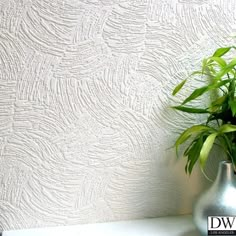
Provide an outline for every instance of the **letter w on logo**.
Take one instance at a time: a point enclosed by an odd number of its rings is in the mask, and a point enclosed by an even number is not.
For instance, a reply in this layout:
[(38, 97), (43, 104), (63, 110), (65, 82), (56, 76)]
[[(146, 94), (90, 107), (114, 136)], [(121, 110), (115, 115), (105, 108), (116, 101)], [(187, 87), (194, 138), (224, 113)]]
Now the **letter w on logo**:
[[(232, 227), (235, 219), (235, 217), (222, 217), (221, 217), (221, 219), (225, 228), (227, 228), (228, 224), (231, 230)], [(230, 218), (231, 218), (231, 222), (230, 223)]]

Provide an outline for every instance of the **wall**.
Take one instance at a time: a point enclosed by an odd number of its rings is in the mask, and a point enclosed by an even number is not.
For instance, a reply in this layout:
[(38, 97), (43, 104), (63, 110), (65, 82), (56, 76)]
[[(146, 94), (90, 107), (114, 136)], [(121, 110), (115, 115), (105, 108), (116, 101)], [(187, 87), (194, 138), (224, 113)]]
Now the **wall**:
[(182, 125), (186, 126), (194, 122), (193, 117), (177, 114), (168, 108), (173, 101), (171, 91), (175, 84), (187, 75), (200, 61), (203, 55), (210, 54), (217, 46), (230, 43), (229, 36), (235, 28), (235, 1), (205, 0), (61, 0), (9, 0), (0, 2), (0, 173), (0, 223), (2, 230), (12, 229), (132, 219), (190, 213), (192, 202), (202, 188), (201, 177), (196, 170), (191, 178), (185, 176), (183, 162), (175, 162), (175, 155), (171, 147)]

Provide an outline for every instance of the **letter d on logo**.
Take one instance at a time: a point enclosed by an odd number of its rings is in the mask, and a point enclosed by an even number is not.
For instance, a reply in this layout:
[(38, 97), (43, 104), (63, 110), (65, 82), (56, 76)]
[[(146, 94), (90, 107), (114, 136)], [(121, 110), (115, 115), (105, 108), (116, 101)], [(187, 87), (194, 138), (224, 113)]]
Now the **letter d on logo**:
[(210, 228), (213, 229), (219, 228), (221, 224), (221, 220), (220, 217), (212, 217), (214, 216), (210, 217), (211, 221), (211, 223)]

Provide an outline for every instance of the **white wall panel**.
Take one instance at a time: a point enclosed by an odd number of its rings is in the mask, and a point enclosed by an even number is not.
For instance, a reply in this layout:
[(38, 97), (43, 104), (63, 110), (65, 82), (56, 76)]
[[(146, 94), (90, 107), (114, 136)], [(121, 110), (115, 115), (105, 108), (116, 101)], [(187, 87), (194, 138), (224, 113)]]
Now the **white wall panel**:
[(0, 227), (5, 230), (12, 229), (110, 221), (190, 213), (192, 202), (202, 188), (202, 176), (196, 171), (190, 179), (184, 173), (184, 163), (175, 161), (175, 154), (171, 147), (182, 123), (186, 126), (194, 122), (195, 118), (188, 115), (178, 114), (168, 108), (172, 102), (171, 91), (176, 83), (183, 78), (198, 65), (203, 55), (209, 55), (217, 46), (230, 44), (233, 40), (229, 36), (235, 31), (236, 5), (235, 1), (205, 0), (194, 1), (180, 0), (54, 0), (10, 0), (0, 2)]

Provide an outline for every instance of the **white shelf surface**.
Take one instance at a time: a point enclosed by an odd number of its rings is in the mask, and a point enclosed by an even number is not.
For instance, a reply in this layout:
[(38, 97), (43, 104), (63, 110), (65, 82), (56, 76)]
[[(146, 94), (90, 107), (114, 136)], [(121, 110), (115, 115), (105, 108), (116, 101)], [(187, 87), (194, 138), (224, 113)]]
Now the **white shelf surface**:
[(27, 229), (23, 230), (5, 231), (3, 232), (2, 236), (66, 236), (130, 236), (201, 236), (197, 232), (192, 222), (192, 218), (189, 214), (188, 216), (166, 217), (145, 219), (139, 220), (125, 221), (102, 223), (90, 224), (86, 224), (70, 226), (66, 226), (43, 228)]

